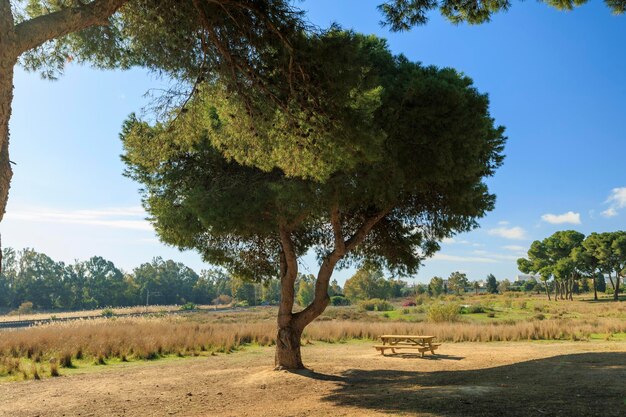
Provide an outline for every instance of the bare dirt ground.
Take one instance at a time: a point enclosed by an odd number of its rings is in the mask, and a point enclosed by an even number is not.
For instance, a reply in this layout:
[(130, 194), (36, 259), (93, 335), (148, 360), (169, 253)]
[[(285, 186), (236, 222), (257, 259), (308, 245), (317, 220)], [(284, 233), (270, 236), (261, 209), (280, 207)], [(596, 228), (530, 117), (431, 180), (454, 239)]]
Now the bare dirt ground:
[(257, 348), (229, 355), (106, 367), (101, 371), (43, 380), (0, 384), (0, 417), (111, 416), (371, 416), (394, 415), (419, 416), (626, 416), (626, 342), (582, 342), (536, 343), (516, 342), (512, 343), (444, 343), (436, 355), (423, 358), (410, 354), (383, 357), (367, 343), (329, 344), (317, 343), (303, 349), (304, 362), (313, 370), (296, 373), (272, 370), (273, 348)]

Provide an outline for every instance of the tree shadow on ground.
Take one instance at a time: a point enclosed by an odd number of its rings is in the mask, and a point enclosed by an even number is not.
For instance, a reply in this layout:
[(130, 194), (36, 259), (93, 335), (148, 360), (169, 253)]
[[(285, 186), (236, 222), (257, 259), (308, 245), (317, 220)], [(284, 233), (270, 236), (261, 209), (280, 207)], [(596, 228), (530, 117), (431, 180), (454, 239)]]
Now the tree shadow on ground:
[(370, 410), (408, 415), (465, 416), (557, 416), (569, 417), (588, 416), (626, 416), (626, 352), (602, 352), (565, 355), (485, 369), (457, 371), (413, 372), (390, 370), (349, 370), (341, 375), (342, 379), (337, 388), (323, 399), (342, 407), (349, 406), (363, 409), (364, 416)]

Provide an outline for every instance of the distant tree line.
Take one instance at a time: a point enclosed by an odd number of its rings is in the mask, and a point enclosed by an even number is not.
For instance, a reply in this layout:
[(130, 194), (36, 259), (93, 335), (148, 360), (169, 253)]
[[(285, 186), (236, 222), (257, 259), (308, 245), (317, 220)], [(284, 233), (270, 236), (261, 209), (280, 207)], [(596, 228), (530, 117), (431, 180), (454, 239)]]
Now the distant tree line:
[[(204, 270), (199, 273), (181, 263), (156, 257), (150, 262), (143, 263), (129, 272), (124, 272), (109, 261), (99, 256), (69, 264), (55, 261), (47, 255), (31, 249), (17, 251), (12, 248), (4, 248), (0, 278), (0, 309), (9, 310), (17, 309), (24, 303), (37, 310), (76, 310), (143, 305), (167, 305), (191, 303), (198, 304), (227, 304), (234, 302), (240, 305), (275, 305), (280, 301), (280, 282), (276, 279), (259, 284), (246, 281), (217, 268)], [(311, 302), (314, 294), (314, 277), (300, 274), (295, 287), (298, 303), (304, 307)], [(329, 294), (338, 305), (350, 304), (335, 279), (329, 287)]]
[[(555, 300), (562, 299), (571, 299), (575, 288), (588, 279), (592, 282), (591, 288), (594, 292), (594, 299), (597, 299), (598, 286), (602, 285), (599, 281), (607, 277), (611, 285), (607, 290), (612, 291), (615, 302), (619, 299), (621, 281), (626, 275), (626, 231), (620, 231), (600, 233), (592, 233), (588, 236), (573, 230), (567, 230), (557, 232), (541, 241), (537, 240), (531, 244), (527, 258), (518, 258), (518, 267), (521, 272), (539, 275), (542, 281), (547, 284), (552, 278)], [(550, 300), (550, 285), (545, 285), (546, 293)]]
[(148, 304), (183, 304), (189, 302), (200, 304), (209, 304), (213, 302), (229, 302), (233, 292), (233, 281), (230, 276), (218, 269), (205, 270), (198, 274), (190, 268), (179, 262), (158, 257), (149, 262), (141, 264), (130, 273), (123, 272), (110, 261), (98, 256), (71, 264), (56, 261), (45, 254), (29, 249), (18, 251), (11, 248), (3, 248), (2, 271), (0, 278), (0, 308), (7, 309), (16, 308), (25, 302), (32, 302), (35, 309), (54, 310), (73, 310)]

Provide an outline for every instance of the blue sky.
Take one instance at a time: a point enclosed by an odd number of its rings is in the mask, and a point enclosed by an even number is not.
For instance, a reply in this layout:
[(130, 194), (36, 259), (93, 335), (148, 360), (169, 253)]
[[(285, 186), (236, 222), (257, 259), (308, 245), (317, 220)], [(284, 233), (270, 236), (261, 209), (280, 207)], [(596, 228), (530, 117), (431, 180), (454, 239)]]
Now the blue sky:
[[(492, 23), (479, 26), (453, 25), (434, 14), (427, 25), (405, 33), (391, 33), (377, 23), (382, 19), (375, 6), (382, 0), (309, 0), (300, 5), (308, 11), (310, 20), (323, 28), (335, 21), (344, 27), (388, 38), (392, 50), (429, 65), (453, 67), (473, 78), (478, 89), (490, 95), (492, 116), (507, 129), (506, 161), (488, 184), (497, 197), (496, 209), (480, 221), (481, 228), (443, 243), (441, 252), (427, 262), (415, 279), (425, 283), (434, 275), (446, 277), (455, 270), (465, 271), (471, 279), (482, 279), (491, 272), (500, 279), (513, 277), (518, 273), (515, 261), (535, 239), (542, 239), (557, 230), (572, 228), (586, 233), (626, 228), (626, 171), (623, 164), (626, 153), (626, 57), (623, 53), (623, 41), (626, 37), (626, 16), (614, 16), (598, 1), (565, 14), (537, 2), (515, 2), (509, 12), (494, 16)], [(142, 70), (105, 72), (72, 65), (57, 82), (42, 81), (39, 76), (17, 69), (11, 130), (11, 158), (16, 164), (7, 213), (0, 227), (3, 245), (17, 248), (32, 247), (66, 263), (100, 254), (127, 271), (157, 255), (183, 262), (197, 270), (209, 267), (193, 252), (182, 253), (159, 242), (141, 210), (138, 186), (122, 176), (121, 147), (118, 135), (122, 121), (132, 112), (140, 110), (148, 101), (143, 94), (163, 83)], [(305, 270), (315, 273), (314, 259), (304, 259)], [(342, 283), (353, 271), (337, 271), (337, 279)]]

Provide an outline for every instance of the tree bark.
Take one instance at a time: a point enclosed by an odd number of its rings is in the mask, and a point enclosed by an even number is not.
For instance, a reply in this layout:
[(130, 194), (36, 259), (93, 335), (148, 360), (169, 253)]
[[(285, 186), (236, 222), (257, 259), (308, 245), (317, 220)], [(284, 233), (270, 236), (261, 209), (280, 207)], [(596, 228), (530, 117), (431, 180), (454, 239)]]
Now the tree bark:
[(548, 297), (548, 300), (551, 301), (550, 291), (549, 288), (548, 281), (544, 281), (545, 290)]
[(275, 369), (300, 369), (304, 368), (301, 357), (300, 347), (303, 328), (295, 327), (293, 310), (293, 306), (295, 297), (295, 290), (294, 286), (298, 271), (297, 258), (290, 231), (283, 226), (279, 229), (282, 251), (280, 258), (281, 292), (277, 324), (278, 324), (275, 358)]
[(12, 172), (8, 149), (9, 141), (9, 122), (12, 110), (11, 105), (13, 97), (13, 81), (14, 67), (17, 61), (18, 54), (17, 45), (17, 36), (15, 30), (13, 17), (9, 0), (0, 0), (0, 221), (2, 221), (5, 212), (12, 175)]
[(613, 295), (614, 301), (619, 301), (620, 280), (620, 272), (618, 271), (616, 271), (616, 276), (615, 280), (614, 293)]

